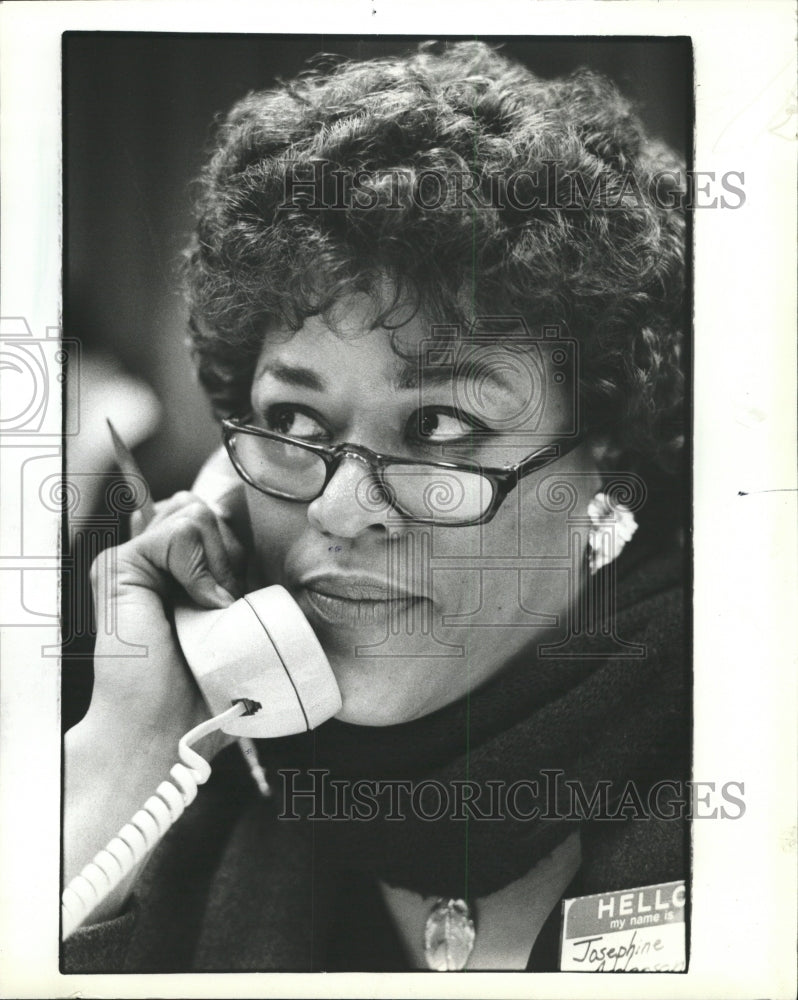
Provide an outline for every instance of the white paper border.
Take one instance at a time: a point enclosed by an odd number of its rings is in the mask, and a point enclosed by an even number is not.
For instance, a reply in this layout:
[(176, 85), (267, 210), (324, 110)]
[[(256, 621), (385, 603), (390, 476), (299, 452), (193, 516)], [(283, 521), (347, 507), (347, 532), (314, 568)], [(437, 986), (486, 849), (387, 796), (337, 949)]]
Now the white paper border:
[[(749, 3), (714, 0), (621, 3), (544, 0), (487, 4), (374, 0), (290, 3), (114, 2), (6, 3), (0, 10), (0, 140), (2, 144), (2, 316), (24, 315), (36, 337), (60, 322), (60, 33), (65, 30), (107, 30), (425, 34), (528, 34), (689, 35), (693, 38), (696, 70), (696, 169), (745, 171), (746, 205), (738, 211), (703, 210), (695, 214), (695, 778), (745, 781), (746, 815), (738, 821), (695, 821), (690, 973), (684, 975), (612, 976), (493, 974), (441, 978), (438, 974), (62, 976), (57, 972), (60, 760), (57, 661), (40, 657), (42, 643), (58, 641), (53, 626), (3, 629), (0, 722), (0, 989), (6, 997), (116, 996), (475, 996), (734, 998), (795, 996), (795, 801), (797, 748), (795, 726), (796, 493), (795, 489), (795, 125), (795, 7), (790, 1)], [(10, 556), (22, 530), (18, 504), (3, 503), (0, 589), (5, 605), (25, 563)], [(23, 527), (57, 546), (58, 515)], [(57, 440), (58, 427), (46, 426), (35, 446)], [(2, 480), (5, 499), (19, 486), (17, 477)], [(57, 588), (48, 586), (45, 598), (57, 613)]]

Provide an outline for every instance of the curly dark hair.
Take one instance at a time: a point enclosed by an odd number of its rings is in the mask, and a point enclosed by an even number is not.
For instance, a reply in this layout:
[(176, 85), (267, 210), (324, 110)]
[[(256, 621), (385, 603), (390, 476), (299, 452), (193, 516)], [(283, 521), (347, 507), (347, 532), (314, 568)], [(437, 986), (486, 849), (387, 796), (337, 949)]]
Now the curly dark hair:
[[(685, 233), (679, 198), (663, 198), (663, 170), (682, 177), (680, 162), (666, 147), (649, 139), (630, 104), (609, 81), (584, 68), (557, 80), (543, 80), (482, 42), (425, 44), (407, 57), (355, 62), (318, 62), (294, 80), (241, 99), (218, 126), (212, 155), (199, 180), (196, 236), (185, 260), (191, 334), (200, 377), (219, 415), (246, 411), (255, 361), (270, 326), (298, 329), (310, 314), (326, 316), (347, 293), (366, 292), (380, 302), (373, 323), (389, 326), (401, 303), (410, 303), (431, 323), (459, 324), (464, 331), (479, 316), (522, 316), (530, 328), (556, 324), (580, 343), (582, 411), (590, 425), (613, 426), (617, 452), (663, 467), (673, 464), (681, 442), (682, 378), (680, 363)], [(354, 178), (342, 199), (341, 177)], [(386, 276), (394, 294), (385, 302)]]

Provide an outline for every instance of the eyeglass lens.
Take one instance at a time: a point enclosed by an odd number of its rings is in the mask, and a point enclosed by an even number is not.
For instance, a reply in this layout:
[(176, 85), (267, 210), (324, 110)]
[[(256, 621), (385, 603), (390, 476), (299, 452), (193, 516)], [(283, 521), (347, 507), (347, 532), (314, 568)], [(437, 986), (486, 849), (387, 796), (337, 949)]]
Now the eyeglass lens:
[[(479, 519), (491, 506), (495, 487), (490, 480), (475, 472), (419, 464), (407, 465), (387, 465), (380, 476), (381, 484), (394, 504), (409, 516), (447, 523), (454, 523)], [(326, 478), (326, 464), (320, 456), (303, 448), (280, 441), (244, 433), (236, 433), (229, 438), (231, 446), (241, 467), (254, 485), (271, 493), (302, 501), (310, 501), (320, 495)], [(358, 501), (367, 509), (379, 509), (385, 505), (385, 496), (367, 486), (357, 491)], [(364, 472), (364, 484), (368, 484), (372, 474)]]

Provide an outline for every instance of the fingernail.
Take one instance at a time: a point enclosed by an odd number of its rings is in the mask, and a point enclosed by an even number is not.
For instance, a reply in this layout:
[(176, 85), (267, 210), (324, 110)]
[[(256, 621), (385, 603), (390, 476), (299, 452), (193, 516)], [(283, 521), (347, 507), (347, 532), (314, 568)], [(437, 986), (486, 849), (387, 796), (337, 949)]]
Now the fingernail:
[(213, 589), (216, 597), (225, 607), (235, 603), (235, 598), (225, 589), (218, 584), (215, 584)]

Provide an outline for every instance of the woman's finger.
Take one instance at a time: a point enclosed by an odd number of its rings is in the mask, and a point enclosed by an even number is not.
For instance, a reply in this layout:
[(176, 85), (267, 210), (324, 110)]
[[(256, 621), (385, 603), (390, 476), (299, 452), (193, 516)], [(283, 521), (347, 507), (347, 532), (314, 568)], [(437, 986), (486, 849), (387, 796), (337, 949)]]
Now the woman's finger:
[(215, 517), (208, 509), (200, 516), (190, 507), (195, 516), (180, 511), (167, 521), (163, 522), (161, 534), (166, 534), (165, 540), (160, 537), (155, 551), (164, 569), (185, 589), (191, 598), (202, 605), (225, 606), (233, 602), (239, 587)]
[(199, 500), (184, 505), (171, 515), (151, 524), (139, 537), (118, 548), (115, 554), (116, 569), (111, 575), (110, 583), (115, 594), (120, 597), (132, 588), (148, 588), (166, 599), (169, 576), (181, 585), (193, 600), (201, 606), (212, 608), (226, 607), (241, 594), (244, 557), (242, 548), (225, 526), (225, 537), (215, 515)]
[[(182, 520), (175, 521), (176, 517), (200, 525), (203, 534), (207, 569), (221, 587), (236, 596), (243, 592), (243, 583), (246, 577), (246, 556), (244, 547), (228, 521), (213, 506), (190, 491), (181, 491), (156, 504), (156, 515), (148, 527), (152, 532), (167, 524), (170, 534), (182, 525)], [(181, 539), (180, 551), (172, 550), (170, 558), (176, 557), (175, 567), (186, 575), (181, 567), (187, 563), (189, 550), (193, 547), (192, 542)], [(198, 552), (192, 552), (191, 558), (200, 565), (201, 561)], [(199, 569), (194, 569), (193, 574), (201, 573)], [(191, 532), (185, 525), (181, 530)], [(169, 572), (173, 572), (172, 567), (165, 567)], [(138, 534), (144, 529), (140, 525)]]

